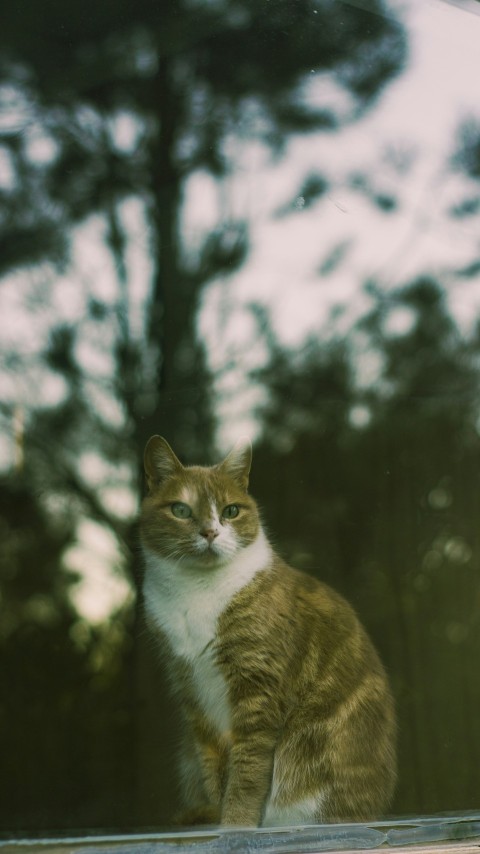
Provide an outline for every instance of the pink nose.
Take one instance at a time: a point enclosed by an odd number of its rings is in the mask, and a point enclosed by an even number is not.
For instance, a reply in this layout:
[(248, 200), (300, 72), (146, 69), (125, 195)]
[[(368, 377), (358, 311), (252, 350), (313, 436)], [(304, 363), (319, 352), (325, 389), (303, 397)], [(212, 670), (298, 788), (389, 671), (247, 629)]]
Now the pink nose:
[(218, 536), (218, 532), (213, 529), (214, 528), (209, 527), (204, 529), (200, 532), (202, 537), (203, 537), (210, 543)]

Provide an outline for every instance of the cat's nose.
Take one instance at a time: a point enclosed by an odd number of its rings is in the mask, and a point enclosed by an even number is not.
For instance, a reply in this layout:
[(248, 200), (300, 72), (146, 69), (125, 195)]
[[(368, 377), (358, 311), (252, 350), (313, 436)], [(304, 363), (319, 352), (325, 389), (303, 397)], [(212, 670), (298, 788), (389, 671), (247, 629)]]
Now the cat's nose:
[(200, 532), (201, 536), (204, 537), (210, 544), (218, 535), (218, 531), (217, 531), (212, 527), (204, 527)]

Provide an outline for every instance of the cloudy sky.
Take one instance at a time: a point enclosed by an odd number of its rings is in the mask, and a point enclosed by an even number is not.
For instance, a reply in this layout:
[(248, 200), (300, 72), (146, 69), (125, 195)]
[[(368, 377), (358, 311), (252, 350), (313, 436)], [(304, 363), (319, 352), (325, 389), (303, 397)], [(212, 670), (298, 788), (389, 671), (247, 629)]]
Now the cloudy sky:
[[(480, 119), (480, 14), (480, 4), (446, 2), (442, 0), (405, 0), (391, 4), (405, 24), (409, 35), (409, 56), (405, 72), (386, 86), (378, 103), (359, 121), (348, 125), (340, 133), (299, 136), (290, 142), (284, 159), (273, 165), (267, 151), (246, 143), (240, 166), (230, 181), (231, 207), (252, 221), (252, 249), (247, 263), (232, 277), (214, 282), (209, 288), (199, 325), (209, 345), (213, 367), (220, 368), (233, 353), (238, 367), (222, 377), (220, 388), (224, 395), (220, 441), (225, 447), (237, 434), (256, 432), (249, 411), (258, 393), (244, 382), (247, 370), (264, 359), (263, 347), (256, 342), (257, 329), (247, 306), (251, 301), (267, 304), (276, 333), (284, 344), (297, 349), (309, 331), (328, 337), (334, 331), (329, 319), (333, 307), (341, 308), (336, 327), (347, 331), (369, 306), (361, 285), (371, 278), (385, 290), (407, 282), (418, 273), (432, 273), (449, 289), (451, 308), (466, 332), (480, 309), (480, 276), (466, 285), (457, 281), (455, 272), (480, 255), (480, 218), (454, 219), (447, 212), (472, 189), (464, 175), (452, 169), (451, 159), (457, 146), (459, 125), (471, 116)], [(192, 181), (187, 223), (191, 233), (214, 221), (218, 195), (212, 179), (198, 174)], [(326, 176), (331, 190), (306, 210), (299, 190), (311, 172)], [(309, 99), (324, 99), (329, 86), (334, 98), (335, 88), (325, 79), (311, 81)], [(388, 214), (371, 200), (372, 196), (395, 197), (396, 208)], [(409, 318), (399, 316), (390, 320), (392, 331), (405, 329)], [(341, 260), (324, 276), (317, 272), (335, 255)], [(359, 175), (365, 176), (363, 191), (351, 179)], [(291, 202), (289, 216), (274, 215)], [(228, 390), (244, 388), (244, 396), (230, 394)]]

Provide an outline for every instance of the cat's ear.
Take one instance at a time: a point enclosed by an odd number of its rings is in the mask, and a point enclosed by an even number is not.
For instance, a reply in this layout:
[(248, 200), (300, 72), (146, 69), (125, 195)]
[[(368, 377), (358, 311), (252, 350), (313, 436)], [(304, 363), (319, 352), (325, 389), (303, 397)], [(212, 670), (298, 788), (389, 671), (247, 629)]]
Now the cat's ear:
[(252, 450), (251, 443), (246, 439), (241, 439), (236, 442), (233, 448), (219, 467), (224, 472), (237, 482), (244, 491), (248, 490), (249, 476), (252, 458)]
[(182, 470), (182, 465), (165, 439), (158, 435), (154, 435), (149, 439), (145, 448), (144, 457), (144, 465), (148, 488), (151, 490), (163, 480)]

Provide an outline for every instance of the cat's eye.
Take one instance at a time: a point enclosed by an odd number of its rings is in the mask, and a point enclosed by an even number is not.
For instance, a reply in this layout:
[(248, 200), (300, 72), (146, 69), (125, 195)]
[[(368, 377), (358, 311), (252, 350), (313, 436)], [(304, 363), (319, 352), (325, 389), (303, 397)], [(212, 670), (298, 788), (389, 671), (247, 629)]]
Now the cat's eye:
[(178, 518), (182, 519), (186, 519), (192, 517), (192, 509), (186, 504), (182, 502), (175, 502), (171, 504), (171, 510), (173, 515)]
[(224, 508), (222, 515), (223, 518), (228, 519), (232, 519), (238, 516), (239, 512), (239, 507), (235, 504), (230, 504)]

